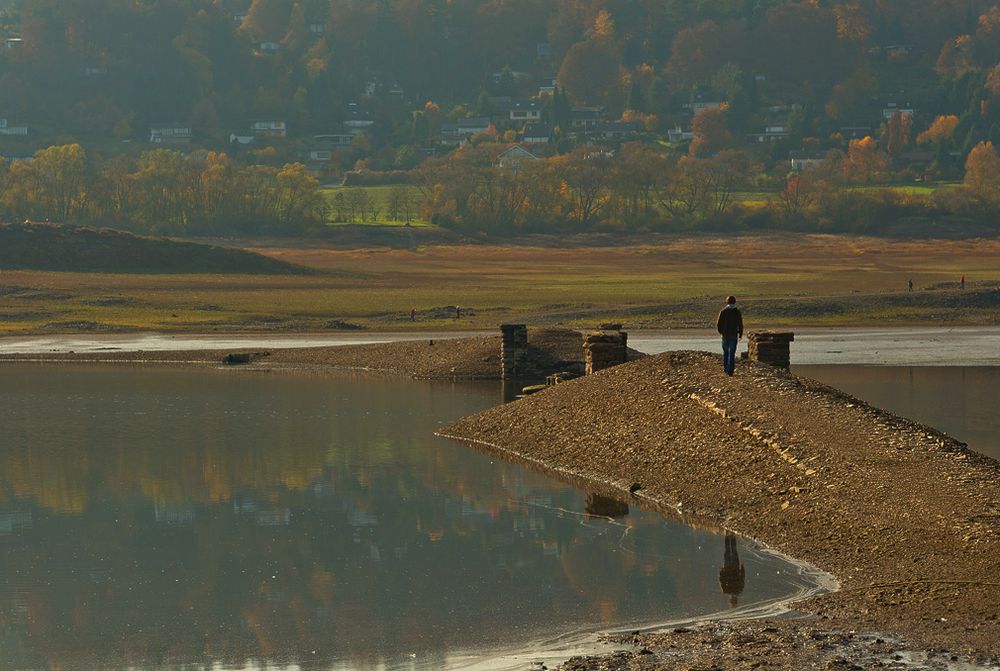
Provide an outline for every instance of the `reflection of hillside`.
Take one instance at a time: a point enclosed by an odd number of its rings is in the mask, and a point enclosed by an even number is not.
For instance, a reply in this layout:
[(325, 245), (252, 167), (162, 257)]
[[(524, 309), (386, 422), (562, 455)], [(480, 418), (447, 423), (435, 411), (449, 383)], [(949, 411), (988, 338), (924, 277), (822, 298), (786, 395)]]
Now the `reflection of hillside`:
[(33, 382), (0, 368), (7, 395), (0, 416), (17, 438), (0, 449), (0, 545), (0, 643), (0, 668), (146, 668), (170, 661), (220, 660), (237, 666), (255, 658), (280, 661), (348, 659), (354, 669), (374, 668), (392, 656), (428, 655), (471, 642), (501, 642), (515, 629), (535, 633), (564, 622), (612, 621), (619, 616), (662, 618), (681, 601), (718, 600), (717, 564), (698, 566), (697, 542), (689, 531), (665, 526), (654, 516), (624, 517), (613, 524), (584, 516), (581, 493), (431, 437), (437, 422), (471, 412), (482, 400), (431, 385), (379, 381), (363, 383), (164, 372), (99, 370), (76, 379), (73, 372), (33, 367)]

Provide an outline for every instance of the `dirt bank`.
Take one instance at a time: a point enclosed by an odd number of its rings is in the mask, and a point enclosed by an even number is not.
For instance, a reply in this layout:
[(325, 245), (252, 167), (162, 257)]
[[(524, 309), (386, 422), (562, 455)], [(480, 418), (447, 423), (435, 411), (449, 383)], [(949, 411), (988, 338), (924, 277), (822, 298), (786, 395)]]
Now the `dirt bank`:
[[(898, 418), (823, 385), (754, 363), (741, 363), (734, 378), (723, 376), (718, 356), (684, 351), (651, 357), (551, 388), (537, 395), (461, 420), (441, 432), (491, 450), (532, 460), (554, 470), (616, 487), (624, 499), (635, 483), (639, 500), (719, 523), (832, 573), (843, 584), (843, 590), (795, 605), (815, 618), (789, 622), (712, 625), (700, 631), (636, 637), (647, 653), (626, 653), (602, 660), (574, 660), (566, 669), (793, 668), (812, 665), (875, 664), (886, 647), (942, 650), (996, 659), (1000, 637), (1000, 503), (996, 494), (1000, 464), (927, 427)], [(872, 631), (868, 648), (835, 642), (841, 637), (857, 642), (854, 630)]]

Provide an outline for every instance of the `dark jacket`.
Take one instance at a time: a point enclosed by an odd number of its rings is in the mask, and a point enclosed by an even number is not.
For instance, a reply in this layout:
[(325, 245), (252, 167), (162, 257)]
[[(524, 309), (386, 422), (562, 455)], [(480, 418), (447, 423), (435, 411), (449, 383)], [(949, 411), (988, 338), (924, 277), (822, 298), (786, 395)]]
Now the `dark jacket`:
[(742, 337), (743, 333), (743, 322), (741, 312), (734, 306), (728, 306), (720, 312), (717, 322), (717, 331), (725, 338), (733, 338)]

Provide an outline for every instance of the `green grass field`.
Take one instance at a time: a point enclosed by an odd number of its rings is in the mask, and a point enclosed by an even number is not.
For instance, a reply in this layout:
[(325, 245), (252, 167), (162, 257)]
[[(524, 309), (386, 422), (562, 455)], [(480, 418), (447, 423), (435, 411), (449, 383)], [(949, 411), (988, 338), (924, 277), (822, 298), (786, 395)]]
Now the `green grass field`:
[[(326, 187), (321, 190), (330, 208), (328, 222), (333, 225), (404, 226), (408, 224), (415, 227), (428, 226), (428, 223), (420, 218), (420, 206), (423, 196), (419, 188), (411, 185), (389, 186), (362, 186)], [(396, 217), (391, 216), (394, 193), (402, 194), (406, 200), (410, 216), (407, 221), (405, 207), (396, 206), (400, 211)], [(353, 211), (353, 218), (351, 204), (352, 194), (356, 194)], [(356, 197), (363, 192), (364, 196)]]
[[(956, 281), (964, 273), (970, 289), (1000, 280), (1000, 240), (904, 242), (884, 239), (793, 235), (731, 238), (680, 238), (619, 247), (558, 249), (545, 247), (474, 245), (434, 245), (413, 250), (284, 248), (255, 249), (268, 256), (326, 272), (301, 276), (195, 275), (124, 275), (5, 270), (0, 276), (0, 331), (11, 333), (115, 329), (309, 331), (333, 328), (337, 320), (378, 330), (491, 329), (503, 321), (588, 327), (604, 321), (622, 321), (634, 327), (706, 327), (713, 307), (731, 292), (748, 301), (768, 300), (767, 325), (875, 325), (935, 323), (1000, 323), (1000, 313), (988, 305), (963, 307), (949, 291), (923, 292), (924, 287)], [(902, 293), (911, 278), (922, 296), (939, 296), (941, 303), (903, 307), (886, 302), (885, 295)], [(463, 306), (463, 317), (457, 321), (448, 306)], [(840, 307), (829, 312), (812, 308), (833, 303)]]

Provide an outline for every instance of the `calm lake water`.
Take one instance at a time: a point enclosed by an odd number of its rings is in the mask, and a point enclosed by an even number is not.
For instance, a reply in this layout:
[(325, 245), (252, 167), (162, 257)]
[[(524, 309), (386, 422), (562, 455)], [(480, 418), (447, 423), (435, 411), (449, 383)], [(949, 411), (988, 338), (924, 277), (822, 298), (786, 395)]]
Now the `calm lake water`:
[(997, 395), (1000, 390), (1000, 366), (927, 367), (795, 365), (793, 372), (828, 384), (896, 414), (937, 428), (968, 444), (970, 448), (1000, 460), (1000, 415)]
[(720, 536), (678, 525), (636, 508), (614, 519), (586, 514), (625, 513), (620, 506), (432, 435), (441, 424), (501, 401), (496, 384), (434, 384), (355, 377), (320, 377), (161, 368), (0, 365), (0, 668), (20, 670), (303, 669), (447, 669), (524, 652), (540, 651), (571, 634), (662, 622), (785, 597), (807, 584), (793, 564), (756, 551), (742, 540), (734, 547)]

